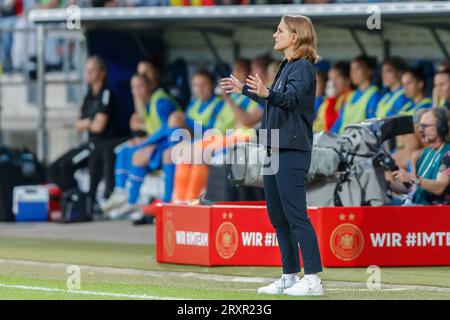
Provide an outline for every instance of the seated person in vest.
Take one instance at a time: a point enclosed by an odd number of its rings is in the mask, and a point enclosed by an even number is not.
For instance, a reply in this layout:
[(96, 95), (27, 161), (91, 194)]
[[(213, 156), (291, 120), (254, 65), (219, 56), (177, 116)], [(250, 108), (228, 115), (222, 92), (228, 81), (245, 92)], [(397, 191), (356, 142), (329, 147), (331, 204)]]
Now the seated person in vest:
[[(188, 105), (185, 113), (178, 111), (174, 112), (169, 118), (166, 130), (161, 130), (155, 138), (159, 141), (167, 141), (168, 147), (163, 153), (162, 158), (163, 166), (170, 168), (170, 172), (171, 176), (165, 175), (165, 187), (164, 196), (161, 202), (170, 202), (174, 188), (175, 172), (175, 164), (185, 160), (190, 163), (194, 162), (192, 158), (184, 159), (184, 154), (195, 155), (195, 151), (192, 149), (193, 143), (200, 142), (202, 137), (197, 141), (194, 140), (200, 138), (195, 136), (195, 131), (199, 132), (201, 130), (203, 135), (209, 129), (215, 128), (218, 115), (223, 107), (225, 102), (222, 98), (214, 94), (214, 78), (210, 72), (201, 70), (195, 73), (191, 80), (192, 86), (192, 90), (194, 97)], [(180, 141), (172, 141), (177, 140), (178, 134), (174, 131), (178, 129), (189, 129), (191, 140), (183, 135), (184, 140)], [(205, 179), (203, 171), (196, 171), (197, 176), (191, 180), (200, 180)], [(158, 200), (152, 203), (151, 209), (161, 201)], [(190, 190), (196, 186), (188, 185), (186, 190)], [(174, 132), (177, 136), (172, 136)], [(177, 171), (177, 175), (181, 174)], [(148, 210), (153, 212), (153, 209)]]
[(57, 184), (63, 192), (79, 187), (74, 177), (75, 170), (85, 167), (89, 167), (90, 183), (89, 193), (95, 198), (95, 196), (98, 184), (103, 176), (107, 176), (105, 169), (115, 165), (107, 161), (115, 160), (104, 156), (104, 146), (109, 145), (112, 151), (118, 138), (116, 129), (118, 126), (116, 114), (117, 108), (115, 97), (109, 88), (106, 81), (107, 74), (105, 62), (97, 56), (93, 56), (88, 59), (86, 63), (85, 76), (88, 87), (88, 91), (83, 101), (80, 117), (75, 124), (76, 130), (81, 133), (87, 134), (88, 141), (64, 154), (49, 166), (48, 175), (49, 181)]
[[(100, 206), (103, 211), (108, 211), (114, 208), (121, 207), (117, 214), (127, 213), (137, 209), (136, 203), (138, 199), (141, 185), (147, 174), (160, 168), (164, 150), (168, 148), (170, 143), (164, 138), (169, 125), (169, 118), (172, 113), (180, 109), (176, 101), (165, 92), (160, 86), (160, 80), (162, 72), (162, 68), (156, 60), (147, 60), (139, 62), (138, 69), (139, 74), (134, 76), (132, 80), (132, 90), (136, 111), (131, 120), (132, 129), (143, 131), (148, 135), (144, 138), (135, 138), (119, 146), (116, 153), (115, 189), (111, 197)], [(165, 179), (170, 179), (173, 175), (174, 168), (163, 164), (162, 167)]]
[[(133, 78), (131, 85), (132, 93), (134, 102), (135, 110), (130, 120), (130, 127), (135, 137), (134, 141), (143, 141), (145, 137), (156, 131), (152, 117), (148, 112), (148, 104), (155, 82), (159, 84), (162, 73), (162, 67), (159, 61), (154, 58), (144, 58), (137, 64), (137, 78), (141, 78), (142, 82), (135, 78), (136, 84), (133, 86)], [(161, 112), (164, 113), (164, 111), (161, 107)]]
[[(437, 90), (436, 86), (434, 86), (432, 92), (433, 107), (435, 107), (440, 106), (438, 107), (443, 107), (445, 103), (445, 99), (443, 99), (439, 98), (437, 94)], [(439, 65), (436, 73), (449, 69), (450, 71), (450, 59), (442, 62)], [(434, 76), (436, 75), (435, 73)]]
[(339, 115), (332, 127), (330, 131), (335, 133), (342, 134), (345, 128), (348, 124), (361, 122), (375, 116), (376, 109), (380, 96), (378, 87), (372, 83), (373, 78), (376, 66), (376, 59), (362, 55), (355, 58), (350, 65), (350, 76), (352, 83), (356, 88), (348, 96), (344, 104), (339, 113)]
[(425, 111), (420, 119), (419, 126), (423, 142), (428, 145), (419, 155), (418, 161), (412, 164), (412, 172), (410, 173), (403, 169), (392, 172), (394, 182), (391, 186), (398, 191), (402, 188), (402, 183), (410, 183), (413, 189), (405, 191), (413, 192), (412, 199), (412, 203), (418, 205), (424, 205), (441, 204), (444, 202), (445, 192), (449, 184), (449, 179), (447, 174), (448, 164), (442, 160), (444, 155), (450, 151), (449, 134), (449, 128), (450, 114), (447, 110), (440, 108), (432, 108)]
[[(239, 141), (247, 141), (255, 132), (247, 129), (252, 127), (262, 120), (264, 106), (260, 106), (255, 102), (245, 96), (237, 94), (228, 95), (224, 93), (222, 94), (225, 104), (217, 117), (215, 128), (221, 131), (224, 135), (222, 140), (217, 140), (213, 141), (207, 138), (202, 140), (199, 147), (203, 150), (207, 147), (215, 152), (219, 152), (224, 148), (228, 147)], [(207, 184), (208, 172), (208, 164), (198, 164), (184, 163), (177, 165), (176, 172), (176, 179), (173, 197), (173, 201), (177, 203), (184, 203), (198, 199), (201, 193), (205, 188)], [(244, 59), (238, 59), (233, 66), (232, 74), (237, 77), (240, 81), (245, 81), (250, 72), (250, 62)], [(239, 129), (243, 129), (231, 132), (231, 134), (227, 135), (226, 129)]]
[(317, 70), (316, 73), (316, 93), (314, 109), (314, 114), (316, 118), (317, 114), (317, 113), (320, 107), (326, 99), (327, 98), (326, 93), (326, 85), (328, 80), (325, 71), (321, 70)]
[[(202, 70), (196, 73), (192, 78), (192, 90), (194, 97), (189, 104), (186, 111), (185, 121), (185, 125), (190, 132), (192, 139), (189, 141), (182, 141), (173, 152), (177, 154), (192, 154), (189, 158), (179, 156), (171, 161), (177, 163), (176, 167), (172, 198), (176, 201), (182, 201), (186, 198), (192, 198), (201, 192), (207, 180), (208, 172), (203, 164), (204, 158), (199, 159), (202, 163), (198, 164), (200, 166), (194, 166), (194, 170), (191, 170), (194, 159), (191, 158), (195, 152), (203, 151), (204, 145), (202, 137), (193, 136), (194, 128), (198, 131), (201, 127), (203, 135), (209, 129), (216, 128), (225, 134), (225, 127), (218, 128), (218, 118), (225, 105), (225, 100), (221, 97), (214, 94), (215, 82), (214, 76), (207, 71)], [(171, 199), (165, 199), (168, 203)]]
[(152, 134), (147, 132), (147, 129), (151, 129), (146, 125), (147, 118), (146, 120), (147, 110), (147, 104), (150, 100), (151, 93), (150, 90), (150, 82), (146, 75), (142, 73), (136, 73), (132, 78), (130, 83), (131, 87), (131, 92), (133, 97), (134, 111), (130, 118), (130, 126), (132, 137), (128, 142), (134, 145), (136, 145), (145, 140), (146, 136)]
[(346, 100), (348, 95), (351, 91), (350, 68), (349, 64), (346, 62), (338, 62), (328, 71), (327, 95), (326, 99), (322, 103), (317, 110), (316, 117), (313, 124), (313, 132), (329, 131), (336, 120), (342, 107)]
[[(425, 78), (423, 72), (419, 69), (409, 69), (402, 75), (402, 84), (406, 97), (410, 99), (400, 112), (400, 115), (410, 115), (417, 119), (417, 111), (431, 108), (432, 100), (424, 95), (425, 83)], [(420, 135), (417, 120), (415, 120), (415, 133), (398, 136), (396, 140), (396, 149), (392, 156), (398, 166), (401, 168), (407, 169), (413, 152), (422, 148), (421, 136)]]
[(382, 65), (382, 79), (383, 85), (387, 91), (383, 96), (377, 105), (376, 116), (378, 118), (383, 118), (398, 115), (403, 109), (406, 103), (409, 102), (409, 98), (405, 96), (404, 90), (401, 82), (401, 78), (407, 67), (406, 63), (400, 58), (396, 57), (392, 57), (385, 60)]
[(439, 107), (444, 108), (448, 110), (450, 110), (450, 69), (444, 69), (442, 70), (437, 72), (434, 77), (434, 85), (436, 93), (437, 98), (439, 102)]

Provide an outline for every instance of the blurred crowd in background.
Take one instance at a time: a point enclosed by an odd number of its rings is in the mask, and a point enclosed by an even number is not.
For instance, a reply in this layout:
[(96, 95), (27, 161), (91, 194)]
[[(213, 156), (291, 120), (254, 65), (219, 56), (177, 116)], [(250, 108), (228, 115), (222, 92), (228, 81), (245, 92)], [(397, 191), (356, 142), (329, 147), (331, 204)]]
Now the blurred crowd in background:
[[(140, 189), (147, 174), (161, 170), (164, 178), (164, 195), (156, 201), (180, 203), (190, 203), (197, 200), (210, 188), (219, 189), (228, 182), (224, 179), (208, 180), (210, 168), (206, 163), (195, 164), (191, 158), (185, 163), (180, 163), (172, 155), (184, 154), (195, 145), (201, 150), (212, 149), (215, 157), (227, 148), (240, 141), (247, 141), (254, 136), (263, 116), (264, 108), (241, 94), (226, 95), (218, 85), (218, 80), (227, 73), (224, 69), (198, 70), (189, 78), (187, 92), (180, 87), (176, 95), (161, 81), (165, 75), (164, 67), (156, 58), (148, 58), (140, 61), (130, 82), (135, 109), (129, 123), (132, 136), (118, 136), (114, 130), (118, 125), (113, 110), (119, 107), (107, 83), (106, 65), (100, 57), (90, 57), (86, 67), (86, 80), (89, 87), (76, 128), (89, 133), (89, 141), (65, 154), (50, 166), (50, 181), (59, 185), (64, 192), (77, 187), (73, 174), (81, 166), (89, 167), (91, 178), (90, 193), (95, 196), (99, 181), (104, 178), (107, 186), (99, 202), (100, 211), (113, 219), (140, 210)], [(402, 191), (413, 192), (412, 202), (419, 205), (442, 204), (449, 202), (450, 160), (449, 130), (450, 112), (450, 61), (442, 62), (434, 71), (434, 65), (421, 63), (410, 66), (399, 57), (390, 57), (378, 64), (375, 58), (361, 55), (350, 61), (341, 61), (331, 65), (325, 60), (317, 64), (315, 121), (312, 130), (317, 133), (324, 131), (341, 135), (347, 125), (369, 119), (405, 115), (414, 117), (415, 132), (392, 139), (384, 147), (392, 156), (399, 169), (391, 172), (386, 172), (386, 179), (393, 185), (413, 184), (415, 188)], [(280, 62), (265, 54), (252, 59), (239, 58), (228, 71), (244, 82), (250, 74), (257, 74), (269, 88), (275, 77)], [(196, 125), (205, 130), (213, 128), (224, 134), (223, 140), (217, 141), (196, 137), (178, 143), (171, 140), (172, 133), (178, 129), (186, 129), (193, 132)], [(80, 162), (73, 161), (83, 152), (91, 155)], [(227, 135), (226, 129), (242, 129)]]

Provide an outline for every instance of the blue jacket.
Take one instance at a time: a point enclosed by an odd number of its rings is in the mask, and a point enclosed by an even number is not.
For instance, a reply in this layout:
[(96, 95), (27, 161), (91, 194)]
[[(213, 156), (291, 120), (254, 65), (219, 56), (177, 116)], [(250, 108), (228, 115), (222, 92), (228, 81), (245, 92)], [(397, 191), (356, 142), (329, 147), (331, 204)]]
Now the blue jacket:
[(284, 60), (280, 66), (272, 86), (269, 90), (269, 96), (264, 99), (248, 92), (249, 87), (245, 85), (242, 93), (265, 107), (261, 128), (269, 130), (267, 142), (261, 141), (264, 145), (275, 147), (270, 137), (270, 129), (279, 129), (279, 148), (311, 152), (313, 135), (312, 127), (314, 118), (314, 110), (316, 86), (316, 79), (314, 66), (308, 59), (299, 59), (294, 61), (290, 61)]

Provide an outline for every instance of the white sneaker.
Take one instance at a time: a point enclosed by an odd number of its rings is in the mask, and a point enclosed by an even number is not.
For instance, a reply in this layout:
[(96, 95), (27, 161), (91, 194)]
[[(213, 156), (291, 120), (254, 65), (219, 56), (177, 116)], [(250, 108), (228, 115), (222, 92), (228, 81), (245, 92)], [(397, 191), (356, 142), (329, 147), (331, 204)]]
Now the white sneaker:
[(304, 277), (292, 286), (288, 288), (284, 292), (285, 294), (293, 296), (323, 296), (323, 288), (322, 281), (318, 276), (315, 280), (309, 277)]
[(133, 221), (135, 221), (141, 219), (145, 215), (142, 212), (142, 210), (137, 210), (133, 212), (129, 215), (129, 219)]
[(288, 280), (282, 276), (280, 279), (270, 284), (270, 285), (259, 288), (258, 288), (257, 292), (260, 294), (283, 294), (287, 289), (296, 284), (299, 280), (298, 276), (295, 276), (295, 280)]
[(99, 205), (102, 212), (106, 212), (118, 207), (123, 206), (127, 201), (128, 196), (127, 191), (123, 189), (117, 188), (118, 189), (114, 189), (113, 193), (111, 195), (106, 201)]
[(125, 204), (118, 208), (113, 209), (107, 212), (105, 215), (109, 220), (124, 220), (129, 219), (130, 215), (134, 213), (139, 210), (140, 210), (139, 206), (134, 204), (130, 204), (126, 202)]

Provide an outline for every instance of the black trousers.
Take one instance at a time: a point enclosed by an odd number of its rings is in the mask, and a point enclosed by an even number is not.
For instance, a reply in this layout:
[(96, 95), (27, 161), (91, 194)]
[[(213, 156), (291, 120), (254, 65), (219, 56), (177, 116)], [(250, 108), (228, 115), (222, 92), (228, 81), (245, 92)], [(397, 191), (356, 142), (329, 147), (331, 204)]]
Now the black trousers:
[(69, 190), (77, 187), (77, 183), (74, 177), (74, 173), (79, 169), (87, 167), (89, 158), (91, 151), (89, 144), (83, 144), (79, 146), (70, 150), (61, 156), (48, 167), (47, 172), (48, 178), (48, 182), (57, 184), (62, 191), (65, 192)]
[(126, 138), (116, 138), (94, 143), (83, 144), (75, 148), (70, 150), (59, 158), (48, 167), (48, 181), (57, 184), (63, 192), (67, 191), (71, 189), (77, 188), (77, 183), (74, 177), (74, 172), (81, 168), (88, 168), (90, 177), (90, 182), (89, 193), (95, 196), (97, 189), (99, 183), (104, 176), (105, 180), (105, 197), (109, 197), (114, 188), (114, 168), (115, 162), (114, 147), (126, 140)]
[(96, 143), (93, 151), (88, 162), (89, 171), (91, 176), (90, 181), (90, 190), (91, 194), (95, 194), (99, 183), (103, 176), (105, 183), (105, 188), (104, 197), (108, 198), (114, 190), (115, 184), (114, 174), (115, 170), (115, 157), (114, 148), (128, 139), (126, 138), (116, 138)]
[(264, 175), (264, 189), (268, 212), (270, 220), (276, 231), (282, 258), (283, 273), (288, 274), (300, 272), (299, 247), (300, 247), (305, 274), (314, 274), (322, 271), (321, 259), (316, 235), (306, 210), (306, 181), (311, 159), (311, 153), (293, 150), (281, 150), (271, 154), (272, 164), (274, 160), (273, 157), (278, 157), (279, 164), (277, 173), (270, 175)]

